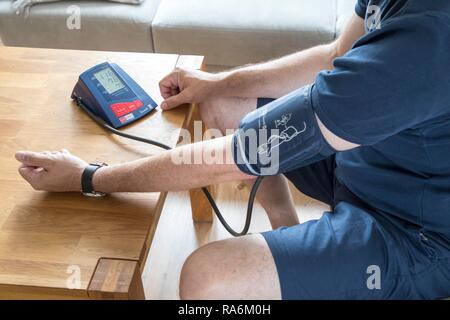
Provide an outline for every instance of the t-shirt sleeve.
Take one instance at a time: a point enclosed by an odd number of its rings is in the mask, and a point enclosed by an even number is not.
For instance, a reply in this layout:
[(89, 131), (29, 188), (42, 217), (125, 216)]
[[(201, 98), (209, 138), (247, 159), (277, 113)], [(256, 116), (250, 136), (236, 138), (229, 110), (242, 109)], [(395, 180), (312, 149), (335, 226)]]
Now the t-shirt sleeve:
[(358, 0), (355, 6), (355, 11), (358, 16), (364, 19), (365, 19), (367, 8), (367, 6), (368, 0)]
[(345, 56), (334, 60), (334, 70), (321, 72), (317, 78), (312, 93), (312, 105), (318, 117), (329, 130), (339, 137), (355, 144), (364, 145), (374, 144), (407, 129), (413, 128), (426, 121), (448, 112), (448, 106), (440, 103), (438, 98), (443, 88), (446, 78), (441, 64), (443, 52), (439, 50), (439, 44), (443, 41), (427, 27), (429, 21), (424, 23), (411, 22), (397, 26), (392, 23), (361, 38)]

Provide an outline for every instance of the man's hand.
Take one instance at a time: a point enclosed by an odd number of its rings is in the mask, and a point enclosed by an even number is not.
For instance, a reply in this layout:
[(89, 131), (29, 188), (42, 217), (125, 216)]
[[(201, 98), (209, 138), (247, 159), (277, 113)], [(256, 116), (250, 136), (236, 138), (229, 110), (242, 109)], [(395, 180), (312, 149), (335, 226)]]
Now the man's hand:
[(55, 192), (72, 192), (81, 190), (81, 177), (84, 170), (88, 165), (88, 163), (73, 155), (67, 149), (55, 152), (42, 152), (20, 151), (16, 153), (15, 157), (21, 164), (19, 168), (20, 175), (36, 190)]
[(213, 74), (197, 70), (190, 70), (176, 69), (163, 79), (159, 83), (161, 94), (165, 101), (161, 104), (161, 108), (164, 110), (172, 109), (186, 103), (201, 103), (203, 102), (213, 95), (220, 94), (220, 86), (223, 76), (219, 74)]

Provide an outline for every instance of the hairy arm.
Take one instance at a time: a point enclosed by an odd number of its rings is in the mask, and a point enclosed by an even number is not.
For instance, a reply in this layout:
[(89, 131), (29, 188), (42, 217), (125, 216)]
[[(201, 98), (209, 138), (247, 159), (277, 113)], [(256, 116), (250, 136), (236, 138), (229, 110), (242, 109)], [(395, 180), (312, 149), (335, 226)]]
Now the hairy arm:
[[(240, 171), (232, 157), (232, 135), (183, 146), (169, 151), (164, 151), (158, 155), (120, 164), (103, 167), (96, 172), (93, 178), (94, 190), (107, 193), (124, 192), (153, 192), (186, 190), (231, 181), (240, 181), (253, 178)], [(18, 151), (15, 158), (20, 162), (19, 173), (34, 189), (53, 192), (77, 192), (81, 190), (81, 176), (88, 163), (65, 150), (52, 152)], [(330, 137), (329, 142), (337, 149), (339, 141), (335, 137)], [(344, 148), (351, 149), (351, 145)]]
[(333, 60), (337, 57), (344, 55), (364, 33), (364, 20), (354, 13), (341, 36), (337, 40), (332, 43), (315, 47), (272, 61), (260, 64), (248, 66), (231, 71), (222, 74), (223, 80), (223, 90), (228, 96), (245, 97), (263, 97), (278, 98), (302, 86), (313, 83), (318, 73), (323, 70), (329, 70), (333, 68)]
[[(186, 190), (215, 184), (228, 181), (244, 180), (252, 177), (241, 172), (234, 163), (231, 156), (232, 136), (224, 137), (183, 146), (163, 153), (153, 157), (140, 159), (132, 162), (102, 168), (94, 175), (93, 184), (95, 189), (106, 193), (117, 192), (146, 192)], [(188, 163), (178, 163), (180, 158), (189, 159)]]
[[(93, 182), (94, 190), (107, 193), (122, 192), (153, 192), (186, 190), (210, 185), (226, 181), (245, 180), (251, 177), (241, 172), (235, 164), (232, 158), (232, 136), (224, 137), (183, 146), (169, 151), (165, 151), (155, 156), (143, 158), (135, 161), (100, 168), (94, 175)], [(16, 152), (16, 159), (21, 162), (19, 172), (24, 179), (29, 182), (34, 189), (55, 192), (75, 192), (81, 190), (81, 176), (88, 163), (65, 150), (52, 152), (42, 152), (22, 151)]]
[(160, 88), (164, 101), (161, 106), (165, 111), (186, 103), (203, 103), (210, 98), (225, 97), (235, 97), (256, 98), (260, 97), (277, 98), (305, 85), (313, 83), (318, 73), (323, 70), (332, 69), (334, 59), (345, 54), (364, 33), (364, 20), (354, 14), (340, 37), (334, 42), (309, 49), (275, 60), (260, 64), (252, 65), (216, 74), (195, 70), (188, 70), (176, 69), (160, 81)]

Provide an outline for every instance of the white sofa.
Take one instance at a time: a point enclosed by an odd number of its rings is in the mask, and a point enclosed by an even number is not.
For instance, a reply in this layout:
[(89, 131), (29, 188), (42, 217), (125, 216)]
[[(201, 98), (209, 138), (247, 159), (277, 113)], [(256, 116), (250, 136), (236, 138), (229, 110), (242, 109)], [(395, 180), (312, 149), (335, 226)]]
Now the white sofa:
[[(66, 1), (36, 5), (31, 8), (27, 17), (15, 14), (10, 0), (0, 0), (0, 35), (5, 45), (96, 50), (197, 54), (206, 55), (208, 64), (219, 66), (235, 66), (270, 59), (335, 39), (354, 9), (355, 0), (146, 0), (140, 5), (129, 5), (100, 1)], [(68, 7), (75, 4), (81, 9), (81, 29), (69, 30), (66, 25)]]

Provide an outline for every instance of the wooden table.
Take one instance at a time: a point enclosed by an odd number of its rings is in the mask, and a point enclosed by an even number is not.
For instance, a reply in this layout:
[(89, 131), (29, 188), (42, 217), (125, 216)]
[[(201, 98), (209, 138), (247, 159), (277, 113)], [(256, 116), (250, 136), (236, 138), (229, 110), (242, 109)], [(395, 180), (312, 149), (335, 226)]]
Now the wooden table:
[[(159, 94), (158, 81), (175, 67), (203, 68), (203, 57), (190, 56), (58, 50), (0, 47), (0, 294), (0, 298), (43, 298), (140, 299), (144, 297), (141, 275), (165, 199), (166, 193), (114, 194), (102, 199), (87, 198), (77, 193), (63, 194), (35, 192), (18, 174), (18, 162), (13, 158), (16, 150), (58, 150), (64, 148), (89, 161), (122, 162), (159, 153), (160, 149), (111, 135), (100, 128), (70, 100), (70, 95), (80, 73), (92, 66), (103, 61), (118, 62), (159, 103), (162, 99)], [(163, 114), (159, 109), (149, 116), (122, 130), (130, 133), (152, 138), (176, 147), (181, 128), (191, 128), (197, 113), (195, 106), (186, 106)], [(197, 189), (190, 193), (195, 220), (211, 221), (211, 212)]]

